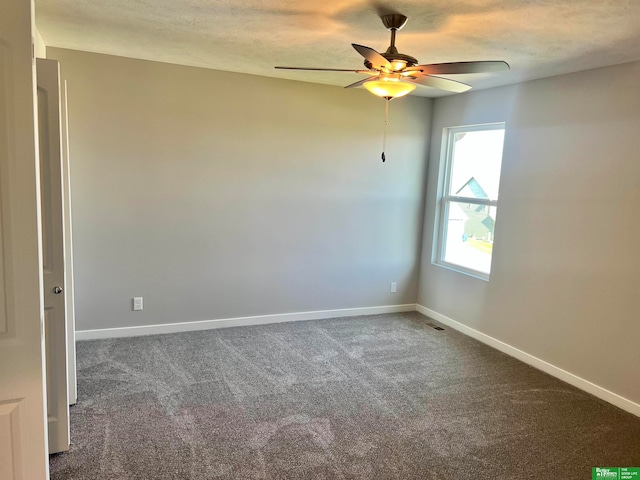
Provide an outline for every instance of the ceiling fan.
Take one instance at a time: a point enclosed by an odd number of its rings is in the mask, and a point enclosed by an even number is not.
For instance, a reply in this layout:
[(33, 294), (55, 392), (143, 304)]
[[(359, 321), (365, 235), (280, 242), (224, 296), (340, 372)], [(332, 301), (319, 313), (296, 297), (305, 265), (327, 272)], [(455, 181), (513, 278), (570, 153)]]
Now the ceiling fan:
[(397, 31), (401, 29), (407, 22), (407, 17), (400, 14), (390, 14), (381, 16), (382, 23), (391, 33), (390, 45), (385, 52), (381, 54), (369, 47), (356, 44), (351, 44), (357, 52), (364, 57), (364, 65), (366, 69), (353, 70), (349, 69), (293, 67), (276, 66), (277, 69), (319, 71), (350, 72), (369, 75), (370, 76), (346, 86), (348, 88), (363, 86), (372, 93), (388, 100), (408, 94), (419, 85), (457, 93), (469, 90), (471, 86), (461, 82), (437, 76), (444, 75), (470, 74), (502, 71), (511, 68), (505, 61), (479, 61), (444, 63), (420, 65), (416, 58), (399, 52), (395, 45)]

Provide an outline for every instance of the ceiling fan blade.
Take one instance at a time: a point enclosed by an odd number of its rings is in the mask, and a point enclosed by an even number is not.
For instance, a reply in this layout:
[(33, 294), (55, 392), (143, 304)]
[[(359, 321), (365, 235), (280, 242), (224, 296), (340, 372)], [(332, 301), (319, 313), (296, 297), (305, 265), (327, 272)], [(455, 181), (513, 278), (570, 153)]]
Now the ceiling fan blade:
[(354, 88), (360, 86), (366, 82), (369, 81), (378, 79), (380, 77), (377, 75), (372, 77), (362, 79), (358, 81), (344, 87), (345, 88)]
[(341, 69), (329, 68), (325, 68), (303, 67), (296, 67), (276, 66), (275, 69), (297, 70), (314, 71), (326, 71), (343, 72), (366, 73), (370, 73), (370, 71), (368, 70)]
[(356, 44), (352, 44), (353, 48), (366, 59), (368, 60), (375, 69), (392, 69), (391, 65), (386, 58), (376, 51), (369, 47), (364, 46)]
[(425, 86), (442, 90), (458, 93), (464, 92), (472, 88), (471, 86), (460, 82), (444, 78), (428, 75), (423, 75), (416, 78), (411, 77), (407, 77), (407, 80)]
[(468, 74), (494, 72), (509, 70), (510, 68), (509, 64), (503, 61), (473, 61), (469, 62), (458, 62), (434, 64), (420, 65), (412, 68), (419, 70), (428, 75), (435, 74), (443, 75), (456, 74)]

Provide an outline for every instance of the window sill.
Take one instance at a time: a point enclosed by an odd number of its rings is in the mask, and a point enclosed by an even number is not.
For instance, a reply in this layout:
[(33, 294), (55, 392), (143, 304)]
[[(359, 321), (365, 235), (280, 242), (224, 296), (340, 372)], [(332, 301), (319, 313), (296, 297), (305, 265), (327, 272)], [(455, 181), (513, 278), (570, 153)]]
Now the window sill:
[(490, 278), (490, 274), (485, 273), (469, 269), (458, 265), (445, 262), (441, 261), (432, 261), (432, 264), (436, 266), (468, 276), (487, 282), (489, 282)]

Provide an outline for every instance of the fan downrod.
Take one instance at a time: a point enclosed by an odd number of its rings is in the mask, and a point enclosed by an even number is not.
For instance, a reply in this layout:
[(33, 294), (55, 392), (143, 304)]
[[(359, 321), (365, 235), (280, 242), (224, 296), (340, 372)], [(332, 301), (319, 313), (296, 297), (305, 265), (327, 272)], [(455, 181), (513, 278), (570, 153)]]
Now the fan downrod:
[[(397, 31), (404, 27), (407, 22), (407, 16), (400, 14), (388, 14), (380, 17), (383, 24), (391, 33), (390, 44), (385, 53), (381, 54), (390, 62), (397, 61), (404, 61), (408, 66), (412, 66), (418, 63), (417, 59), (411, 56), (399, 52), (395, 45)], [(370, 67), (365, 61), (365, 64), (369, 69)]]

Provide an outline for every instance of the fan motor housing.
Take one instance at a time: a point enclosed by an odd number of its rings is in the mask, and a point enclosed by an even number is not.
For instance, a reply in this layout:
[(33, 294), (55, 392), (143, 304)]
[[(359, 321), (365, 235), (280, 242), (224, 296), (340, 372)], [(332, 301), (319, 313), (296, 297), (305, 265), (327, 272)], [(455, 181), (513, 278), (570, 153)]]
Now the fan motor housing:
[(411, 56), (404, 54), (396, 52), (397, 53), (389, 53), (388, 51), (382, 54), (389, 62), (401, 60), (406, 62), (408, 66), (412, 66), (418, 63), (417, 59)]
[[(390, 62), (399, 61), (405, 61), (408, 67), (414, 66), (418, 63), (417, 59), (411, 56), (397, 52), (393, 53), (387, 52), (380, 54)], [(373, 69), (372, 63), (365, 59), (364, 64), (368, 69)]]

